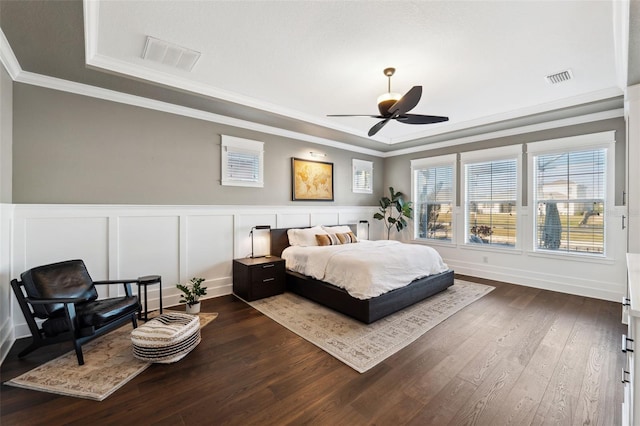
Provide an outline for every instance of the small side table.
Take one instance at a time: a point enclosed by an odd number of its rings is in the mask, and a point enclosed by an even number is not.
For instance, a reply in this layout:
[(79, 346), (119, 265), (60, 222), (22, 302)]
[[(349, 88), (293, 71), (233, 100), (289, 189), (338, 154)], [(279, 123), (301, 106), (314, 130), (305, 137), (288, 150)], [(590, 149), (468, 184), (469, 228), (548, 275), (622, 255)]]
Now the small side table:
[(235, 259), (233, 262), (233, 290), (234, 294), (247, 301), (251, 301), (280, 294), (285, 291), (285, 283), (286, 279), (285, 268), (285, 261), (279, 257), (271, 256), (272, 257), (249, 258)]
[[(137, 281), (138, 297), (141, 295), (140, 291), (140, 287), (143, 286), (144, 288), (144, 306), (141, 305), (141, 309), (138, 313), (138, 319), (143, 319), (147, 322), (148, 318), (147, 288), (150, 285), (159, 284), (159, 311), (161, 315), (163, 313), (162, 290), (161, 276), (157, 275), (149, 275), (147, 276), (139, 277)], [(144, 318), (142, 316), (142, 306), (144, 309)]]

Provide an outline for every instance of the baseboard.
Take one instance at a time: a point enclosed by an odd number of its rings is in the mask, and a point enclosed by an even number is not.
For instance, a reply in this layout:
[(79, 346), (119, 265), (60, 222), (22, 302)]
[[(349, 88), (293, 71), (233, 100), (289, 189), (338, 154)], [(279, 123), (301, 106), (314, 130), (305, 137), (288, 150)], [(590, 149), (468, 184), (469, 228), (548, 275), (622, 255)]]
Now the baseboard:
[(11, 318), (7, 318), (0, 328), (0, 365), (3, 362), (16, 339), (15, 337), (13, 323)]
[(571, 282), (573, 277), (566, 277), (553, 275), (548, 277), (543, 274), (531, 274), (523, 275), (519, 273), (520, 271), (496, 267), (486, 269), (486, 265), (465, 263), (458, 263), (449, 261), (448, 265), (457, 273), (481, 278), (488, 279), (536, 288), (587, 297), (617, 302), (625, 295), (625, 291), (621, 288), (617, 291), (611, 289), (620, 286), (615, 282), (606, 282), (581, 280), (582, 286)]

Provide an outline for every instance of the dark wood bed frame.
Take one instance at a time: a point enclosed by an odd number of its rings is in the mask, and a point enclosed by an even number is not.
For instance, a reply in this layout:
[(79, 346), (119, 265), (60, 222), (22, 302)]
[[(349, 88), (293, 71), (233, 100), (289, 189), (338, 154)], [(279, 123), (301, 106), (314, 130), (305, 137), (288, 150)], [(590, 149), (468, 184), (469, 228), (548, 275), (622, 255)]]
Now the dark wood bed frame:
[[(454, 283), (454, 274), (452, 270), (415, 280), (405, 287), (399, 288), (374, 298), (363, 300), (352, 297), (347, 291), (333, 285), (287, 269), (286, 274), (286, 286), (287, 290), (326, 306), (339, 312), (352, 317), (364, 323), (369, 324), (444, 290)], [(283, 250), (290, 245), (287, 233), (288, 228), (271, 229), (271, 255), (281, 256)]]

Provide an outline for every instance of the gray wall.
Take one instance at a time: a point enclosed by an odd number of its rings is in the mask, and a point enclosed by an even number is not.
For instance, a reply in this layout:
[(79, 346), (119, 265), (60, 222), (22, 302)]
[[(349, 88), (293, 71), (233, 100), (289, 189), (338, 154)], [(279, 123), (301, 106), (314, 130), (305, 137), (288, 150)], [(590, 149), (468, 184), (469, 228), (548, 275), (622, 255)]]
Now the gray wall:
[[(319, 204), (315, 202), (291, 202), (291, 157), (311, 159), (310, 151), (326, 153), (325, 161), (334, 163), (334, 205), (376, 205), (382, 191), (383, 159), (352, 152), (151, 110), (23, 84), (15, 83), (14, 90), (13, 203), (126, 204), (186, 205), (243, 204), (254, 205)], [(265, 142), (265, 188), (228, 187), (220, 185), (220, 133)], [(370, 195), (351, 193), (351, 158), (374, 161), (374, 193)]]
[[(489, 139), (477, 142), (419, 152), (395, 157), (386, 158), (384, 165), (385, 171), (384, 184), (385, 192), (387, 187), (393, 186), (396, 191), (401, 191), (408, 195), (411, 194), (410, 160), (436, 156), (525, 143), (614, 130), (616, 143), (615, 148), (615, 205), (622, 205), (622, 193), (625, 189), (626, 151), (626, 134), (624, 118), (619, 118), (529, 133), (494, 139)], [(526, 162), (523, 161), (523, 189), (522, 198), (524, 206), (528, 205), (527, 199)], [(458, 177), (457, 205), (460, 205), (460, 181)]]
[(13, 102), (13, 83), (11, 78), (3, 66), (0, 66), (0, 203), (12, 203), (12, 146)]

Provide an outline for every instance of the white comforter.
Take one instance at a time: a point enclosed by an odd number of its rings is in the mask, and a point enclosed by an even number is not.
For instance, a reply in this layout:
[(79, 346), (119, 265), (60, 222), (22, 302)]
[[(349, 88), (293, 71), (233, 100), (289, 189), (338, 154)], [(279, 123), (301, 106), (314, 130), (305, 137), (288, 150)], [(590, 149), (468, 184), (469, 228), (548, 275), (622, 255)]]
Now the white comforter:
[(372, 241), (361, 240), (359, 243), (330, 246), (292, 246), (285, 249), (281, 257), (285, 259), (287, 268), (305, 275), (333, 284), (346, 290), (355, 298), (364, 299), (375, 297), (397, 288), (403, 287), (415, 279), (446, 271), (448, 268), (438, 253), (430, 247), (384, 240)]

